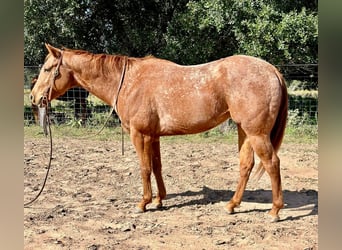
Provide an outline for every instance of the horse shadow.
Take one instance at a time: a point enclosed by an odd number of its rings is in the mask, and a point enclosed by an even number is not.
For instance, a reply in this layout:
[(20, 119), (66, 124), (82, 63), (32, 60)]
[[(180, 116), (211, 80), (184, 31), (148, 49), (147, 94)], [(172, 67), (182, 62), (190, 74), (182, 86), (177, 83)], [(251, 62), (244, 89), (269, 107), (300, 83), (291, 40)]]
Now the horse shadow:
[[(228, 190), (220, 190), (212, 189), (204, 185), (200, 191), (187, 191), (180, 193), (174, 193), (168, 194), (166, 199), (176, 199), (181, 202), (181, 197), (194, 197), (190, 200), (187, 198), (185, 202), (163, 207), (164, 210), (169, 210), (173, 208), (178, 208), (202, 205), (208, 205), (222, 202), (228, 202), (235, 192)], [(298, 220), (305, 217), (318, 214), (318, 191), (310, 189), (308, 190), (302, 189), (304, 190), (296, 191), (283, 190), (283, 196), (285, 205), (284, 209), (295, 210), (308, 210), (309, 212), (305, 214), (296, 216), (288, 216), (282, 220)], [(272, 194), (271, 190), (257, 189), (259, 190), (245, 190), (243, 197), (242, 202), (267, 203), (272, 204)], [(234, 213), (247, 213), (255, 211), (256, 212), (264, 212), (269, 211), (270, 208), (266, 209), (250, 209), (242, 211), (237, 211)]]

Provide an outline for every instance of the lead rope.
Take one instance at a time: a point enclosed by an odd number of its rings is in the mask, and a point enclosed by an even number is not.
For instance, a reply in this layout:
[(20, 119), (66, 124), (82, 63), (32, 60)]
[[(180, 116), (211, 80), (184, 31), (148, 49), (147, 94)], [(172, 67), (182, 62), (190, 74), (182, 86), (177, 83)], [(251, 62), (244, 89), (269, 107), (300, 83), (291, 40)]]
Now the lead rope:
[[(50, 153), (48, 166), (44, 181), (42, 186), (38, 194), (30, 201), (26, 203), (24, 203), (24, 207), (26, 207), (36, 201), (41, 194), (42, 193), (47, 181), (48, 176), (51, 166), (52, 154), (53, 150), (52, 145), (53, 145), (52, 140), (52, 135), (51, 131), (50, 120), (48, 114), (48, 105), (46, 105), (43, 112), (45, 112), (45, 113), (42, 118), (39, 119), (44, 122), (42, 122), (42, 123), (45, 136), (47, 136), (47, 134), (49, 134), (50, 140)], [(41, 112), (38, 114), (41, 115)], [(41, 110), (41, 108), (40, 107), (40, 112)], [(48, 127), (48, 131), (47, 129)]]
[[(24, 208), (36, 201), (43, 191), (45, 187), (50, 169), (51, 168), (52, 154), (53, 149), (52, 145), (53, 145), (52, 141), (51, 124), (48, 113), (48, 104), (51, 99), (52, 88), (54, 84), (56, 78), (59, 74), (59, 69), (62, 59), (62, 54), (61, 56), (53, 76), (52, 85), (45, 91), (44, 100), (46, 104), (43, 110), (40, 107), (39, 114), (44, 113), (40, 119), (42, 127), (43, 125), (43, 129), (45, 136), (49, 133), (50, 141), (50, 154), (48, 166), (45, 178), (44, 179), (43, 184), (38, 194), (30, 201), (24, 204)], [(117, 109), (117, 103), (119, 94), (122, 86), (126, 68), (127, 60), (127, 56), (125, 58), (123, 69), (120, 79), (118, 90), (115, 98), (114, 105), (111, 110), (103, 126), (98, 132), (93, 135), (86, 137), (87, 138), (94, 136), (100, 133), (104, 128), (109, 119), (115, 109), (118, 116)], [(123, 128), (121, 124), (122, 153), (124, 156), (124, 137)], [(46, 98), (48, 94), (48, 99)], [(121, 120), (119, 116), (120, 122)]]
[(52, 136), (49, 116), (48, 111), (49, 102), (51, 99), (52, 89), (55, 83), (56, 78), (59, 74), (59, 68), (61, 64), (62, 60), (63, 52), (62, 52), (52, 79), (51, 85), (45, 90), (42, 102), (45, 104), (43, 108), (39, 108), (40, 122), (40, 124), (43, 128), (43, 130), (46, 137), (48, 133), (49, 134), (50, 140), (50, 153), (48, 166), (46, 174), (44, 180), (43, 184), (39, 192), (34, 199), (33, 198), (30, 202), (24, 203), (24, 207), (26, 207), (36, 201), (43, 191), (45, 187), (50, 169), (51, 169), (52, 153), (53, 150), (52, 145)]
[(113, 108), (115, 109), (116, 113), (118, 116), (120, 121), (121, 127), (121, 131), (122, 149), (122, 155), (124, 155), (124, 136), (122, 124), (122, 121), (117, 111), (117, 104), (119, 95), (123, 82), (124, 77), (126, 70), (127, 61), (127, 57), (125, 55), (124, 60), (124, 64), (118, 89), (116, 97)]

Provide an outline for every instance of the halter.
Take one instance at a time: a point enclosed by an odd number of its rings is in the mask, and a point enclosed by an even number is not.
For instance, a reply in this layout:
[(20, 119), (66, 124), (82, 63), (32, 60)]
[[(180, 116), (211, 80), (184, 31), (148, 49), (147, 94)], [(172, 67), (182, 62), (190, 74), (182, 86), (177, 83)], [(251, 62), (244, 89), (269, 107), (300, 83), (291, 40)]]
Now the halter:
[[(43, 97), (43, 101), (46, 102), (45, 110), (44, 114), (45, 114), (43, 118), (45, 122), (43, 126), (45, 135), (49, 134), (50, 136), (50, 151), (49, 166), (48, 164), (46, 175), (42, 186), (39, 192), (35, 197), (35, 198), (30, 201), (26, 203), (24, 203), (24, 207), (26, 207), (36, 201), (43, 191), (44, 188), (46, 183), (51, 166), (52, 154), (52, 137), (49, 117), (48, 116), (48, 102), (52, 100), (51, 99), (52, 89), (55, 84), (55, 81), (59, 74), (59, 70), (62, 60), (63, 55), (63, 51), (62, 51), (52, 79), (51, 84), (45, 89)], [(116, 109), (115, 110), (118, 116), (117, 110), (117, 106), (118, 98), (123, 82), (126, 69), (127, 62), (127, 58), (125, 55), (124, 59), (124, 63), (117, 92), (112, 109), (103, 126), (95, 135), (100, 133), (104, 127), (111, 115), (114, 109)], [(122, 135), (122, 155), (124, 155), (124, 141), (123, 132), (121, 129)], [(48, 130), (49, 128), (48, 134), (46, 128), (47, 130), (46, 125), (48, 125)]]
[(60, 73), (59, 74), (59, 69), (62, 62), (63, 53), (63, 49), (61, 52), (61, 53), (60, 57), (59, 57), (57, 65), (54, 73), (53, 76), (52, 80), (50, 84), (46, 89), (44, 92), (43, 99), (43, 101), (50, 102), (51, 100), (52, 90), (55, 85), (56, 78), (58, 77)]
[(52, 100), (51, 99), (52, 89), (55, 84), (55, 81), (59, 74), (59, 69), (62, 61), (63, 51), (62, 51), (55, 70), (51, 83), (46, 89), (44, 92), (42, 100), (43, 106), (38, 108), (40, 113), (42, 107), (44, 111), (42, 112), (43, 116), (40, 119), (42, 126), (43, 126), (44, 134), (47, 135), (49, 134), (50, 138), (50, 152), (49, 161), (46, 174), (41, 188), (38, 194), (30, 201), (26, 203), (24, 203), (24, 207), (26, 207), (36, 201), (43, 191), (45, 187), (49, 173), (49, 172), (51, 168), (52, 154), (53, 149), (52, 136), (48, 111), (48, 102)]

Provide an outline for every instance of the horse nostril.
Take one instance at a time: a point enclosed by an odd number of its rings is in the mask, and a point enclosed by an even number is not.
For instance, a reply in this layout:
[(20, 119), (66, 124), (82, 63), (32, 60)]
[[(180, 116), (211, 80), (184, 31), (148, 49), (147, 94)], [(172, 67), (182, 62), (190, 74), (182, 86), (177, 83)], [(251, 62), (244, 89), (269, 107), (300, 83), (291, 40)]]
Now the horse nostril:
[(31, 103), (34, 105), (38, 105), (42, 98), (41, 97), (38, 103), (37, 103), (34, 95), (30, 94), (29, 98), (30, 98)]

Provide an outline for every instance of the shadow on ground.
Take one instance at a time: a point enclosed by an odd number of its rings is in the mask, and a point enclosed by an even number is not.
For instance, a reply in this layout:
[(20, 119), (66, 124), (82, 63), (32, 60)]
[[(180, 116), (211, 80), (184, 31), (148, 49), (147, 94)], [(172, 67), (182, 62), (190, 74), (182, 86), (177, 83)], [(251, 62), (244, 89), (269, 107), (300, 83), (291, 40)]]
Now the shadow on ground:
[[(206, 205), (218, 203), (223, 201), (228, 202), (235, 192), (231, 191), (223, 190), (218, 190), (212, 189), (205, 186), (199, 191), (187, 191), (182, 193), (174, 194), (168, 194), (166, 199), (172, 199), (182, 197), (194, 197), (194, 198), (186, 202), (164, 207), (163, 209), (168, 210), (172, 208), (179, 208), (198, 205)], [(293, 191), (284, 190), (283, 194), (285, 205), (284, 209), (305, 210), (311, 210), (310, 212), (304, 215), (293, 217), (288, 217), (284, 220), (296, 220), (307, 216), (314, 215), (318, 215), (318, 192), (315, 190), (305, 190)], [(245, 190), (242, 202), (265, 203), (272, 203), (272, 194), (271, 190), (258, 189), (253, 191)], [(268, 209), (253, 209), (242, 211), (236, 213), (245, 213), (253, 211), (262, 212), (268, 211)], [(181, 203), (181, 199), (179, 199)]]

